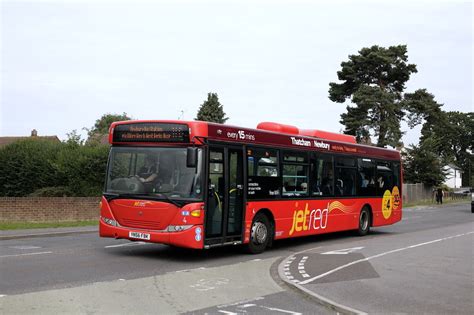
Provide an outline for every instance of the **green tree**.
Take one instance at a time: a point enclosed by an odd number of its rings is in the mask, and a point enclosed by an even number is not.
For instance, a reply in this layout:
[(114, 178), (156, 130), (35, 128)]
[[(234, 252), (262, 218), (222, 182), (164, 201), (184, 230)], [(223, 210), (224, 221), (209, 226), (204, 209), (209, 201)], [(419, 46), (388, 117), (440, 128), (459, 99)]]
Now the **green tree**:
[(443, 159), (445, 163), (453, 163), (458, 166), (463, 170), (463, 186), (473, 186), (474, 184), (472, 180), (472, 153), (474, 149), (474, 112), (465, 113), (457, 111), (444, 112), (445, 115), (444, 124), (437, 125), (434, 129), (431, 137), (436, 139), (438, 153)]
[(80, 146), (84, 144), (84, 140), (82, 139), (81, 135), (76, 132), (78, 131), (74, 129), (69, 133), (66, 134), (68, 138), (66, 141), (67, 144), (74, 146)]
[(464, 113), (456, 111), (450, 112), (446, 112), (441, 109), (443, 105), (436, 102), (433, 95), (423, 89), (404, 95), (403, 106), (408, 111), (407, 118), (408, 123), (411, 128), (417, 125), (422, 124), (419, 150), (424, 150), (434, 153), (440, 161), (441, 167), (451, 163), (461, 167), (464, 173), (463, 180), (463, 186), (470, 186), (474, 184), (471, 179), (472, 175), (472, 154), (474, 139), (473, 133), (474, 127), (474, 113)]
[(212, 122), (221, 123), (225, 123), (229, 119), (223, 110), (223, 105), (219, 102), (217, 93), (208, 93), (207, 100), (203, 102), (200, 107), (197, 114), (196, 120)]
[(93, 127), (89, 129), (90, 128), (84, 128), (88, 133), (88, 137), (87, 144), (95, 144), (100, 143), (101, 137), (108, 134), (110, 126), (113, 122), (120, 121), (130, 120), (131, 119), (125, 112), (121, 114), (112, 114), (108, 113), (101, 116), (101, 118), (97, 119)]
[(330, 82), (329, 95), (330, 100), (343, 104), (349, 98), (356, 107), (347, 106), (347, 112), (341, 115), (341, 122), (345, 127), (344, 133), (354, 135), (359, 141), (371, 135), (377, 137), (377, 146), (382, 147), (389, 145), (394, 147), (399, 145), (402, 134), (400, 127), (400, 123), (405, 114), (400, 103), (403, 97), (403, 92), (405, 88), (405, 84), (409, 79), (411, 74), (417, 72), (416, 65), (408, 63), (407, 49), (405, 45), (392, 46), (386, 48), (375, 45), (369, 48), (362, 48), (357, 55), (350, 55), (349, 60), (341, 63), (342, 69), (337, 72), (338, 78), (342, 83)]
[(423, 183), (429, 186), (437, 186), (444, 182), (446, 175), (443, 169), (443, 165), (437, 155), (427, 147), (431, 144), (426, 143), (423, 145), (413, 145), (406, 149), (402, 154), (403, 158), (404, 176), (404, 181), (412, 183)]
[(418, 125), (422, 124), (421, 136), (420, 141), (422, 142), (426, 139), (430, 138), (435, 130), (445, 128), (447, 122), (445, 112), (440, 108), (444, 105), (436, 102), (434, 95), (430, 93), (425, 89), (420, 89), (412, 93), (405, 93), (402, 103), (402, 107), (407, 111), (407, 121), (410, 128), (412, 128)]

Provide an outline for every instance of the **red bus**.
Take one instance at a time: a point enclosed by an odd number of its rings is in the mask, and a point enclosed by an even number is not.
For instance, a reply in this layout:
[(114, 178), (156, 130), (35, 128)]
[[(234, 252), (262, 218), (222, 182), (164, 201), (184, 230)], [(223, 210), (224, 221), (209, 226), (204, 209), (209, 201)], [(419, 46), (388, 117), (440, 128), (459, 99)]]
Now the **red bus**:
[(274, 240), (354, 229), (360, 235), (366, 235), (371, 227), (389, 225), (402, 220), (401, 188), (402, 176), (399, 151), (357, 144), (353, 136), (314, 130), (301, 130), (296, 127), (274, 123), (260, 123), (256, 130), (198, 121), (159, 121), (143, 120), (118, 122), (111, 124), (109, 139), (111, 144), (105, 188), (101, 204), (100, 236), (122, 239), (160, 243), (189, 248), (206, 249), (215, 246), (245, 244), (251, 253), (260, 253), (270, 246)]

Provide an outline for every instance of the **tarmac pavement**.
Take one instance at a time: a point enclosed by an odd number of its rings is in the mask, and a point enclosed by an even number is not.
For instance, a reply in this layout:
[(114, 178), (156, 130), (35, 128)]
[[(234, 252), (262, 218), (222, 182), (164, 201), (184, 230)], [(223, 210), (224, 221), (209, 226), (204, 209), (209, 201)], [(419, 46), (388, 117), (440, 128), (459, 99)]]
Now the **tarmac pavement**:
[[(322, 304), (339, 312), (351, 314), (378, 313), (395, 313), (470, 314), (474, 313), (473, 293), (474, 255), (473, 251), (474, 233), (473, 216), (460, 206), (456, 206), (454, 215), (464, 215), (466, 224), (450, 225), (443, 228), (434, 228), (403, 234), (397, 234), (373, 239), (359, 238), (352, 242), (330, 248), (321, 248), (317, 247), (291, 255), (281, 262), (278, 269), (279, 275), (287, 284), (303, 292), (312, 296)], [(415, 222), (423, 217), (418, 215), (422, 211), (430, 216), (439, 215), (443, 208), (438, 207), (434, 208), (425, 207), (420, 209), (411, 209), (406, 212), (406, 220)]]
[(74, 227), (52, 228), (26, 229), (6, 230), (0, 231), (0, 240), (5, 240), (26, 238), (45, 237), (64, 236), (74, 234), (98, 233), (98, 226), (85, 226), (81, 227)]
[[(380, 232), (375, 229), (373, 235), (381, 234), (380, 237), (364, 238), (356, 238), (339, 246), (313, 247), (284, 258), (278, 269), (278, 276), (290, 286), (337, 312), (357, 314), (368, 313), (474, 313), (472, 295), (474, 291), (472, 279), (474, 254), (472, 247), (474, 234), (473, 217), (470, 211), (464, 211), (469, 205), (448, 205), (405, 208), (402, 224), (386, 227)], [(92, 233), (98, 233), (98, 226), (87, 227), (54, 228), (0, 231), (0, 240), (22, 239)], [(194, 306), (182, 305), (168, 311), (179, 312), (201, 309), (214, 304)], [(451, 222), (444, 227), (443, 221), (447, 221), (446, 211), (452, 212)], [(58, 303), (54, 308), (58, 310), (66, 310), (65, 305)], [(274, 288), (268, 291), (262, 290), (268, 295), (279, 291)], [(39, 293), (31, 295), (34, 301), (44, 293)], [(105, 312), (105, 309), (96, 309), (91, 307), (93, 311)], [(188, 283), (188, 287), (199, 284), (199, 280), (193, 284)], [(41, 310), (48, 313), (51, 309), (47, 307)], [(14, 297), (9, 305), (15, 307)], [(243, 300), (251, 296), (238, 296)], [(23, 306), (17, 303), (18, 311)]]

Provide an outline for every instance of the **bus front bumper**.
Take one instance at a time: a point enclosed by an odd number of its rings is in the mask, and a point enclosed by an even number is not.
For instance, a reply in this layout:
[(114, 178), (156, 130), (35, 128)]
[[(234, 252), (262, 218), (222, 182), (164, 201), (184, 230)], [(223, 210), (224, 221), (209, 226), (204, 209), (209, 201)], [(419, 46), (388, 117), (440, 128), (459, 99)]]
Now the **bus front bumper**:
[[(166, 231), (161, 231), (147, 230), (111, 225), (117, 222), (107, 222), (101, 217), (99, 225), (99, 233), (100, 237), (105, 237), (119, 239), (127, 239), (133, 241), (140, 241), (165, 244), (188, 248), (201, 249), (203, 248), (203, 229), (202, 225), (195, 225), (182, 231), (176, 231), (172, 232)], [(179, 227), (174, 229), (179, 230)]]

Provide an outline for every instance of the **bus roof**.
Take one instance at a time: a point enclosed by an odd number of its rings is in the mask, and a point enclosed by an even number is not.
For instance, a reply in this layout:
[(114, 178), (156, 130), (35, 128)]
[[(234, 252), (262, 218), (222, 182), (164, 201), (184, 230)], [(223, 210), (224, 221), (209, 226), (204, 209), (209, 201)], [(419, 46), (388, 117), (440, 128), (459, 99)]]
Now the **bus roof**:
[(262, 145), (269, 145), (275, 147), (297, 148), (317, 151), (348, 154), (389, 159), (400, 159), (399, 151), (365, 145), (357, 144), (353, 136), (317, 130), (301, 130), (293, 126), (267, 122), (261, 123), (254, 129), (200, 121), (162, 120), (131, 120), (112, 123), (109, 134), (109, 142), (113, 144), (146, 145), (188, 143), (202, 144), (202, 140), (213, 141), (220, 141), (230, 143), (240, 143)]

